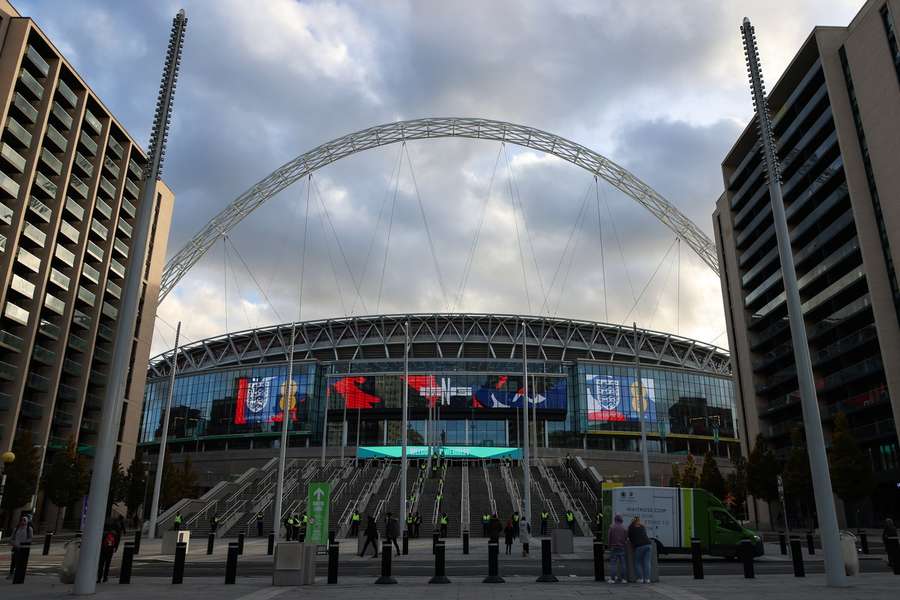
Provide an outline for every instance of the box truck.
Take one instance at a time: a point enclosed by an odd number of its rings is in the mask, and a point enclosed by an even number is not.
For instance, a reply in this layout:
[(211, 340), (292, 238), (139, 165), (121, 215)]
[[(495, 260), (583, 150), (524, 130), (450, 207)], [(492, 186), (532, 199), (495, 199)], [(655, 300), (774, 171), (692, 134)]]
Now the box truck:
[(602, 492), (604, 521), (607, 528), (615, 514), (622, 514), (626, 527), (634, 516), (639, 516), (646, 528), (649, 537), (655, 540), (659, 554), (690, 553), (691, 539), (696, 537), (700, 540), (704, 553), (729, 558), (736, 558), (741, 540), (748, 539), (754, 544), (755, 556), (763, 555), (763, 544), (758, 534), (740, 524), (717, 498), (703, 489), (642, 486), (607, 489)]

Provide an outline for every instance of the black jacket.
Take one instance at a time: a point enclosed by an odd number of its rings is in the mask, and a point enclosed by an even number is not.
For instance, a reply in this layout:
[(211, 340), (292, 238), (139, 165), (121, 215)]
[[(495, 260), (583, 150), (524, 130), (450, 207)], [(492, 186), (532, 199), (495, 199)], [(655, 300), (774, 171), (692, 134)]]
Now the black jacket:
[(646, 528), (642, 525), (631, 524), (628, 528), (628, 538), (634, 548), (650, 544), (650, 541), (647, 535)]

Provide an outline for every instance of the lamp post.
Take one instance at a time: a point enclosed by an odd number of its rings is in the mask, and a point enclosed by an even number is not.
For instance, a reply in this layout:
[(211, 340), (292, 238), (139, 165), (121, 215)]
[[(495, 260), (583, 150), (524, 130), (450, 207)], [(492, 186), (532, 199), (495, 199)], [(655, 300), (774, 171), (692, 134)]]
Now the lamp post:
[(6, 465), (11, 464), (15, 459), (15, 454), (9, 450), (0, 455), (0, 473), (2, 473), (2, 477), (0, 477), (0, 511), (2, 511), (2, 500), (6, 482), (7, 475), (6, 474)]

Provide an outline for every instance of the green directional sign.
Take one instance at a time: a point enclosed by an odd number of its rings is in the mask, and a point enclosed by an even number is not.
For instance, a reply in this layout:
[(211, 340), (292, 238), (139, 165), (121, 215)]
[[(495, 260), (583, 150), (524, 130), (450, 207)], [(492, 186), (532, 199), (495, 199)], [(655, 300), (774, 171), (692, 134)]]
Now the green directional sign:
[(307, 527), (306, 541), (320, 545), (327, 545), (328, 541), (329, 520), (330, 486), (329, 482), (311, 482), (308, 487), (307, 511), (310, 521)]

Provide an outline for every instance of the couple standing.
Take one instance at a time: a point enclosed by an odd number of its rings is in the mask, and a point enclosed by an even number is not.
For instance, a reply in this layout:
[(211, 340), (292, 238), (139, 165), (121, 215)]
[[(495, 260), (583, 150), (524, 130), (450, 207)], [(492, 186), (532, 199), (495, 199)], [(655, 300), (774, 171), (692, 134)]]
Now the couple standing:
[(626, 550), (626, 543), (630, 542), (634, 551), (634, 561), (636, 578), (638, 583), (650, 583), (651, 542), (644, 526), (641, 522), (639, 517), (635, 516), (627, 529), (624, 527), (622, 514), (616, 514), (608, 533), (608, 545), (610, 549), (610, 575), (608, 579), (608, 583), (625, 583), (627, 579)]

